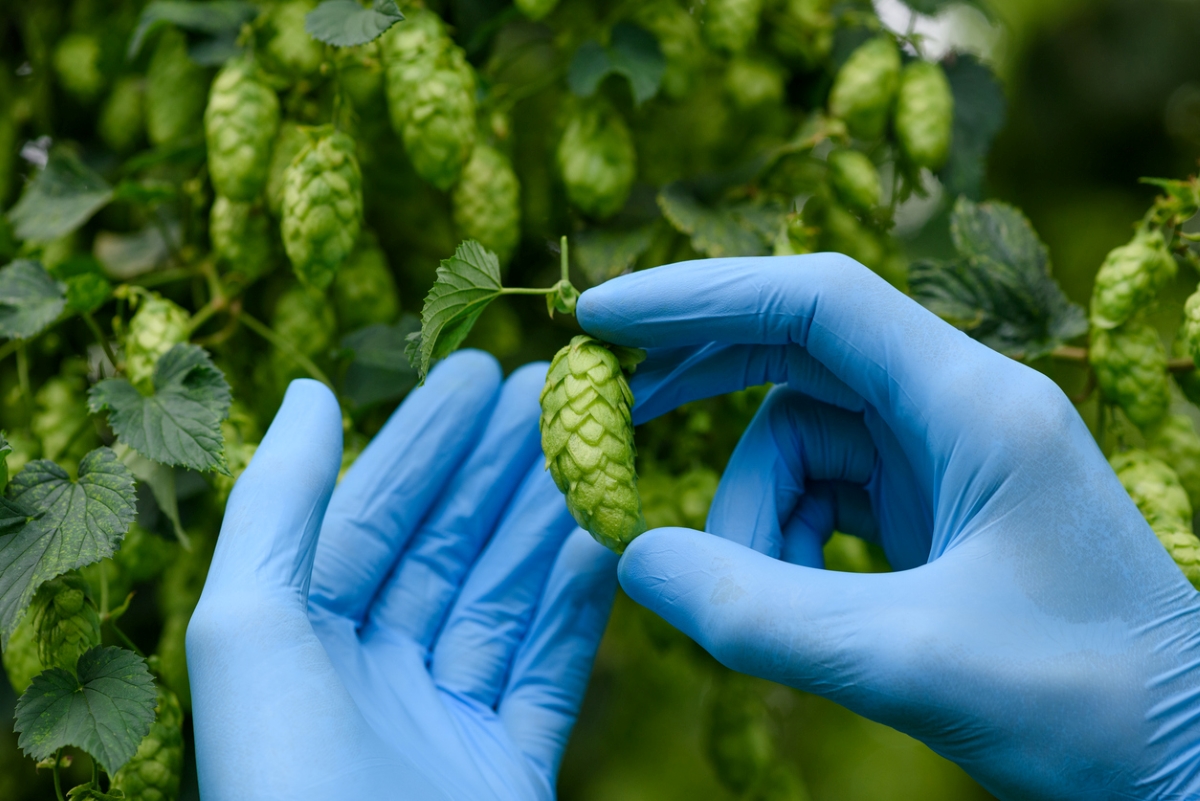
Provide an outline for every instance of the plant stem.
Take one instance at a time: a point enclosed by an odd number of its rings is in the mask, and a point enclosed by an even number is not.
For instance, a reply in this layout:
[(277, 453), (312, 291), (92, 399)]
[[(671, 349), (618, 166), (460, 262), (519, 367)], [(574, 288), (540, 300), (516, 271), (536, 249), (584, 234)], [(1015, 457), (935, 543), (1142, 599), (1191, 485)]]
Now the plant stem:
[(145, 657), (145, 655), (121, 629), (111, 617), (107, 622), (127, 648), (135, 652), (138, 656)]
[[(315, 379), (323, 383), (334, 391), (334, 386), (327, 376), (313, 362), (290, 343), (257, 319), (243, 311), (239, 318), (250, 330), (259, 335), (292, 359)], [(546, 294), (549, 290), (542, 290), (540, 294)]]
[(62, 791), (60, 773), (60, 766), (62, 751), (60, 747), (56, 752), (53, 770), (53, 774), (55, 790), (58, 801), (66, 801)]
[(90, 312), (86, 312), (82, 315), (85, 322), (101, 346), (112, 367), (115, 374), (118, 370), (118, 362), (114, 352), (111, 348), (108, 339), (103, 333), (101, 329)]
[(183, 268), (178, 268), (174, 269), (166, 270), (152, 272), (134, 279), (129, 283), (143, 287), (148, 288), (185, 279), (192, 278), (195, 274), (194, 270)]
[(561, 277), (562, 281), (569, 282), (569, 267), (568, 244), (568, 237), (564, 234), (560, 240), (560, 255)]
[(500, 290), (500, 295), (547, 295), (552, 294), (557, 291), (557, 287), (543, 288), (511, 288), (505, 287)]

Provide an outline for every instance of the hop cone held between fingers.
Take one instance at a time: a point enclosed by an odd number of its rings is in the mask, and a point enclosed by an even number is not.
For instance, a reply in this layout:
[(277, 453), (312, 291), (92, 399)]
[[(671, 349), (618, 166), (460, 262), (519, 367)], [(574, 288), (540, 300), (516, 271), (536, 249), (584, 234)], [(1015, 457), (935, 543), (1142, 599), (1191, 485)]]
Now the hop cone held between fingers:
[(568, 507), (577, 522), (601, 544), (619, 553), (646, 528), (636, 484), (635, 453), (631, 415), (633, 397), (616, 355), (597, 340), (583, 335), (576, 337), (552, 359), (541, 398), (541, 433), (547, 468), (560, 490), (565, 494)]

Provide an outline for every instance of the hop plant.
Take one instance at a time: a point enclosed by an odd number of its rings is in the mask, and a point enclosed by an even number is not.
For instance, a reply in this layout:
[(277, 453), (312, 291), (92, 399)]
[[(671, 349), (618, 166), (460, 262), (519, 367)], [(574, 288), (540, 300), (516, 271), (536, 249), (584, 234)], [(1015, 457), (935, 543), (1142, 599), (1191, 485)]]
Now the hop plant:
[(457, 182), (474, 146), (476, 134), (475, 75), (462, 50), (450, 39), (440, 18), (433, 11), (414, 9), (403, 24), (395, 26), (381, 39), (386, 67), (386, 88), (390, 118), (394, 131), (401, 137), (416, 173), (444, 192)]
[(807, 71), (821, 63), (828, 57), (832, 49), (835, 24), (832, 14), (832, 0), (786, 0), (782, 9), (782, 22), (771, 27), (773, 45), (776, 51), (790, 63), (794, 62)]
[(144, 84), (142, 78), (135, 76), (126, 76), (118, 79), (103, 106), (97, 126), (97, 131), (106, 145), (118, 153), (126, 153), (138, 144), (144, 127)]
[(268, 14), (266, 27), (270, 34), (263, 49), (264, 59), (272, 70), (296, 78), (313, 77), (318, 71), (324, 58), (324, 46), (305, 31), (305, 17), (317, 4), (311, 0), (290, 0), (275, 5)]
[(740, 55), (731, 59), (725, 75), (725, 89), (735, 107), (741, 110), (748, 110), (771, 104), (777, 104), (783, 99), (785, 72), (778, 64), (765, 58)]
[(217, 193), (232, 200), (247, 202), (256, 199), (261, 193), (267, 180), (272, 146), (279, 124), (279, 102), (274, 91), (259, 78), (254, 63), (245, 59), (234, 59), (227, 63), (218, 74), (211, 88), (204, 119), (210, 177)]
[(53, 62), (61, 84), (69, 93), (82, 100), (88, 101), (96, 97), (104, 87), (105, 78), (100, 68), (101, 54), (101, 45), (97, 35), (81, 32), (73, 32), (60, 39), (54, 51)]
[[(327, 351), (332, 347), (337, 327), (334, 309), (323, 293), (300, 286), (293, 286), (279, 298), (271, 319), (272, 330), (306, 356), (311, 358)], [(288, 354), (273, 348), (269, 360), (276, 389), (281, 393), (292, 379), (307, 376)]]
[(1183, 414), (1170, 414), (1146, 431), (1146, 451), (1172, 467), (1187, 493), (1193, 509), (1200, 508), (1200, 438), (1191, 419)]
[(858, 138), (875, 139), (883, 134), (899, 82), (901, 67), (899, 51), (891, 35), (881, 35), (868, 41), (857, 48), (838, 72), (830, 93), (829, 110), (832, 115), (843, 120), (851, 133)]
[(719, 483), (719, 475), (712, 469), (705, 467), (694, 467), (679, 477), (676, 486), (677, 502), (683, 524), (694, 529), (701, 530), (705, 528), (709, 511)]
[(19, 695), (24, 693), (35, 676), (45, 670), (38, 653), (37, 633), (32, 621), (32, 614), (27, 612), (13, 631), (3, 652), (3, 665), (14, 692)]
[(30, 606), (32, 623), (36, 633), (39, 660), (44, 667), (61, 667), (74, 673), (79, 656), (85, 651), (100, 644), (100, 621), (96, 607), (88, 595), (86, 583), (77, 574), (67, 574), (46, 582), (36, 592)]
[(272, 234), (269, 220), (263, 208), (255, 203), (235, 201), (219, 195), (211, 207), (209, 231), (214, 253), (223, 260), (233, 269), (249, 279), (255, 279), (269, 271), (274, 265), (272, 257)]
[(505, 155), (489, 145), (480, 143), (476, 145), (463, 172), (461, 180), (452, 193), (453, 218), (462, 239), (473, 239), (497, 254), (502, 267), (510, 259), (520, 239), (520, 185), (511, 164)]
[(176, 555), (178, 546), (153, 533), (135, 522), (126, 534), (113, 560), (130, 585), (140, 584), (156, 578), (167, 566)]
[(159, 145), (170, 143), (193, 133), (199, 128), (207, 99), (208, 73), (188, 58), (186, 40), (183, 33), (171, 27), (161, 33), (147, 70), (145, 104), (147, 134), (152, 144)]
[(557, 161), (570, 201), (586, 214), (601, 218), (611, 216), (623, 207), (636, 175), (636, 154), (629, 130), (621, 116), (606, 103), (579, 104), (569, 117), (557, 149)]
[(309, 144), (309, 137), (304, 128), (294, 122), (286, 121), (280, 125), (278, 133), (273, 143), (265, 190), (268, 210), (277, 218), (281, 215), (287, 170), (300, 152)]
[(808, 227), (800, 213), (791, 213), (784, 218), (773, 245), (773, 255), (778, 256), (799, 255), (813, 252), (814, 246), (813, 229)]
[(140, 743), (134, 756), (111, 777), (110, 790), (124, 791), (126, 801), (175, 801), (179, 792), (184, 746), (182, 729), (183, 713), (178, 697), (170, 690), (158, 685), (157, 690), (156, 718), (149, 732)]
[(386, 255), (369, 232), (364, 232), (353, 252), (341, 268), (333, 285), (333, 294), (337, 317), (342, 330), (351, 331), (373, 324), (393, 322), (399, 313), (399, 300), (394, 278), (388, 264)]
[[(1200, 369), (1193, 369), (1184, 371), (1171, 371), (1172, 377), (1182, 393), (1192, 404), (1200, 404)], [(1189, 312), (1185, 303), (1185, 312), (1183, 325), (1172, 345), (1171, 354), (1176, 357), (1183, 358), (1191, 356), (1186, 339)], [(1192, 313), (1200, 312), (1200, 302), (1198, 302), (1197, 307)]]
[(744, 793), (756, 784), (774, 758), (772, 739), (767, 724), (767, 710), (751, 679), (743, 674), (725, 672), (716, 684), (709, 711), (706, 748), (711, 763), (722, 784), (735, 793)]
[(86, 382), (83, 376), (65, 372), (49, 379), (40, 387), (35, 395), (34, 413), (30, 422), (30, 428), (40, 441), (43, 459), (61, 460), (68, 455), (76, 462), (93, 444), (95, 438), (80, 434), (90, 428), (85, 397)]
[(186, 341), (189, 333), (190, 319), (188, 312), (173, 302), (153, 293), (142, 300), (137, 312), (130, 321), (125, 341), (126, 372), (134, 386), (146, 386), (149, 382), (158, 359), (175, 345)]
[(699, 27), (695, 18), (673, 0), (656, 0), (648, 4), (639, 5), (634, 11), (633, 22), (654, 34), (657, 39), (665, 61), (665, 66), (661, 82), (662, 91), (668, 97), (675, 99), (683, 98), (691, 92), (703, 60), (704, 50)]
[(1166, 414), (1170, 401), (1166, 351), (1156, 329), (1144, 321), (1135, 319), (1111, 330), (1096, 328), (1092, 331), (1089, 360), (1096, 374), (1098, 384), (1107, 399), (1120, 405), (1132, 422), (1139, 426), (1148, 426), (1158, 421)]
[(1200, 590), (1200, 541), (1191, 530), (1192, 507), (1177, 475), (1168, 464), (1141, 450), (1130, 450), (1112, 456), (1110, 463), (1122, 484), (1167, 551), (1192, 585)]
[[(1175, 260), (1167, 248), (1161, 230), (1139, 231), (1130, 242), (1109, 252), (1097, 275), (1091, 300), (1091, 319), (1094, 326), (1105, 329), (1113, 328), (1120, 325), (1148, 303), (1175, 277), (1177, 269)], [(1199, 305), (1194, 307), (1191, 316), (1185, 311), (1184, 331), (1188, 333), (1191, 318), (1200, 311)]]
[(551, 363), (541, 398), (541, 432), (546, 464), (557, 486), (566, 496), (567, 506), (578, 523), (603, 545), (619, 553), (646, 528), (637, 489), (631, 412), (633, 397), (616, 355), (595, 339), (580, 334), (556, 354)]
[(362, 179), (352, 139), (342, 131), (313, 131), (314, 139), (295, 158), (287, 170), (282, 208), (281, 232), (285, 248), (294, 270), (300, 281), (322, 290), (331, 283), (340, 265), (350, 253), (358, 237), (362, 215)]
[(250, 462), (257, 448), (257, 442), (247, 440), (237, 425), (229, 419), (221, 423), (225, 449), (226, 462), (229, 468), (229, 475), (214, 475), (214, 485), (218, 505), (224, 507), (237, 480)]
[(915, 167), (936, 170), (944, 164), (949, 154), (953, 128), (954, 100), (948, 80), (940, 64), (917, 60), (910, 63), (901, 71), (896, 100), (894, 126), (897, 141), (906, 160)]
[(523, 15), (532, 20), (539, 20), (547, 16), (558, 5), (558, 0), (516, 0), (515, 4), (517, 8)]
[(1156, 536), (1189, 582), (1195, 589), (1200, 589), (1200, 541), (1192, 531), (1189, 525), (1177, 524), (1173, 525), (1161, 525), (1154, 528)]
[(705, 40), (715, 49), (735, 54), (745, 51), (756, 35), (762, 10), (762, 0), (708, 0), (704, 7), (701, 29)]
[(880, 177), (876, 167), (866, 155), (856, 150), (842, 149), (830, 153), (827, 160), (831, 185), (840, 200), (848, 207), (860, 212), (869, 212), (879, 205), (882, 193)]

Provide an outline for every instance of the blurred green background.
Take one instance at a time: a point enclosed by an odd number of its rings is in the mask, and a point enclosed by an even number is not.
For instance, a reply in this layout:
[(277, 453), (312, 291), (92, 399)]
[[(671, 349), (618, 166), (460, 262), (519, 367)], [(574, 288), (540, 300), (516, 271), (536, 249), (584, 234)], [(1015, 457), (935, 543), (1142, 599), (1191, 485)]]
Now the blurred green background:
[[(1008, 121), (989, 159), (987, 195), (1021, 206), (1050, 249), (1056, 274), (1070, 298), (1086, 306), (1096, 269), (1109, 249), (1125, 242), (1156, 191), (1137, 182), (1140, 176), (1181, 177), (1195, 170), (1200, 151), (1200, 6), (1193, 0), (989, 0), (1000, 30), (992, 30), (976, 12), (951, 12), (986, 34), (989, 56), (1004, 79), (1009, 102)], [(566, 801), (727, 798), (703, 753), (704, 705), (716, 668), (707, 655), (619, 596), (578, 727), (562, 767), (559, 795)], [(766, 691), (779, 746), (803, 774), (813, 801), (966, 800), (990, 798), (965, 773), (908, 737), (859, 717), (825, 700), (777, 686)], [(0, 716), (0, 801), (53, 798), (47, 774), (38, 775), (17, 750), (9, 712)], [(907, 243), (911, 256), (934, 255), (948, 251), (946, 208), (940, 210)], [(1197, 277), (1181, 270), (1177, 290), (1164, 304), (1163, 318), (1175, 316)], [(188, 754), (183, 798), (197, 799), (193, 755)], [(11, 689), (0, 679), (0, 708), (11, 711), (16, 701)], [(505, 366), (532, 355), (514, 349)], [(77, 763), (71, 772), (87, 777), (89, 765)], [(1076, 379), (1067, 369), (1059, 378), (1067, 385)], [(513, 313), (500, 306), (493, 316)]]

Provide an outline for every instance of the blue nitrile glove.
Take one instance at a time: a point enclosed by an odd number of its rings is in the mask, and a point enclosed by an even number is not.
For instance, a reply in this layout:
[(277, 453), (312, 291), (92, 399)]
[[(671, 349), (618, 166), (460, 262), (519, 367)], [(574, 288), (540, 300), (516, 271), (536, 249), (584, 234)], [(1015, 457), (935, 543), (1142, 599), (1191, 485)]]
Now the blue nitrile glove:
[[(672, 265), (616, 279), (581, 295), (576, 314), (587, 332), (615, 343), (651, 349), (633, 380), (639, 422), (691, 400), (766, 382), (777, 383), (729, 462), (707, 522), (711, 535), (675, 528), (650, 531), (631, 543), (618, 566), (622, 588), (733, 668), (822, 695), (915, 737), (959, 765), (1003, 799), (1175, 799), (1200, 797), (1200, 596), (1189, 586), (1126, 494), (1068, 399), (1048, 378), (973, 341), (845, 256), (822, 254), (796, 257), (705, 260)], [(881, 544), (897, 573), (871, 575), (825, 572), (820, 548), (834, 528)]]
[(616, 558), (576, 527), (543, 465), (537, 422), (546, 365), (526, 366), (503, 383), (493, 358), (470, 350), (446, 358), (408, 398), (333, 491), (341, 456), (341, 415), (330, 391), (313, 381), (294, 382), (272, 426), (231, 495), (211, 568), (187, 637), (200, 789), (205, 801), (260, 799), (553, 799), (558, 764), (578, 709), (615, 589)]

